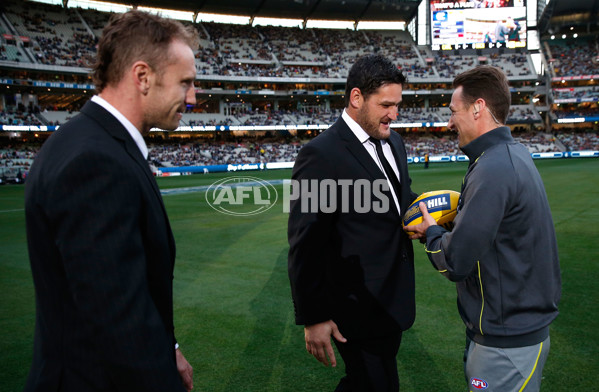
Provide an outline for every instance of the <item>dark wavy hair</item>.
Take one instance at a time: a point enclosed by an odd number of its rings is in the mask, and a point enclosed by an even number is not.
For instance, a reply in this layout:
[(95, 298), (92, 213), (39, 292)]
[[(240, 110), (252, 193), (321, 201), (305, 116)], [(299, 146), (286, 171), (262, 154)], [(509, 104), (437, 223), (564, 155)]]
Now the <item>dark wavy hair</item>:
[(347, 77), (345, 93), (345, 102), (346, 108), (349, 104), (350, 95), (352, 88), (358, 88), (365, 99), (380, 87), (387, 84), (401, 84), (402, 86), (406, 83), (406, 79), (402, 72), (388, 59), (380, 55), (366, 55), (359, 58), (352, 66)]
[(186, 27), (178, 21), (164, 18), (145, 12), (134, 10), (125, 13), (113, 15), (104, 29), (98, 44), (97, 53), (92, 75), (97, 92), (100, 93), (107, 85), (116, 84), (121, 80), (128, 67), (137, 61), (144, 61), (156, 72), (160, 73), (168, 59), (168, 50), (170, 43), (174, 40), (180, 40), (186, 43), (193, 51), (197, 50), (199, 43), (197, 31), (191, 27)]
[(453, 84), (454, 90), (462, 85), (462, 93), (465, 104), (471, 105), (479, 98), (484, 99), (489, 109), (495, 118), (503, 124), (505, 124), (508, 116), (511, 103), (511, 97), (508, 80), (504, 72), (500, 69), (496, 67), (487, 65), (481, 65), (464, 72), (455, 77)]

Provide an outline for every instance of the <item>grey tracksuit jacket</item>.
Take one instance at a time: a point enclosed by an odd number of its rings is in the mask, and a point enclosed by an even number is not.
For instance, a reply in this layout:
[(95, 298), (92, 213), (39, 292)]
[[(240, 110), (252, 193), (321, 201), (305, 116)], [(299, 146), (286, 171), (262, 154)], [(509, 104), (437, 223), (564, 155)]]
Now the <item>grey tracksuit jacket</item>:
[(495, 347), (521, 347), (539, 343), (548, 336), (549, 324), (556, 318), (561, 291), (561, 281), (555, 232), (543, 182), (527, 149), (513, 140), (509, 127), (499, 127), (477, 138), (462, 148), (471, 161), (464, 179), (456, 218), (451, 232), (439, 226), (431, 226), (427, 231), (426, 251), (433, 266), (457, 286), (459, 312), (467, 328), (467, 335), (479, 344)]

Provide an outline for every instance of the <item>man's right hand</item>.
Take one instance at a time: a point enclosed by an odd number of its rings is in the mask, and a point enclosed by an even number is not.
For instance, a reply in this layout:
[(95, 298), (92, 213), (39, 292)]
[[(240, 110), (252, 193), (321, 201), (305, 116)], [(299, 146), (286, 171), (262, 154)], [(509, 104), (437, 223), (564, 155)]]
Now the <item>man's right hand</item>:
[(420, 239), (424, 244), (426, 241), (426, 232), (429, 227), (437, 224), (434, 218), (430, 214), (425, 203), (421, 201), (419, 204), (419, 208), (422, 214), (423, 221), (419, 224), (406, 226), (402, 229), (407, 232), (413, 232), (414, 234), (409, 236), (410, 239)]
[(331, 335), (339, 342), (344, 343), (347, 341), (340, 332), (336, 324), (331, 320), (309, 326), (305, 326), (305, 338), (307, 351), (315, 357), (315, 358), (326, 366), (329, 366), (329, 359), (332, 367), (336, 367), (336, 360), (333, 348), (331, 342)]

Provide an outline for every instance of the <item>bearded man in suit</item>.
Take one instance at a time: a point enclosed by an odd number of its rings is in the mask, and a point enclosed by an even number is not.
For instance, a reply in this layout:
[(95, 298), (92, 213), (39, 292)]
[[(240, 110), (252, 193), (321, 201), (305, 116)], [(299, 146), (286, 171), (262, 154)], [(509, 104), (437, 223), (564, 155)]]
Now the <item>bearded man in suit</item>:
[(399, 391), (399, 381), (396, 358), (402, 335), (413, 323), (415, 316), (413, 252), (412, 244), (402, 229), (401, 216), (416, 196), (411, 190), (405, 147), (401, 137), (389, 127), (397, 117), (405, 77), (395, 65), (382, 56), (369, 55), (358, 59), (349, 72), (345, 93), (346, 107), (341, 117), (330, 128), (303, 147), (299, 153), (293, 169), (290, 211), (288, 226), (289, 251), (288, 266), (297, 325), (304, 325), (306, 349), (325, 365), (337, 363), (331, 342), (332, 338), (345, 364), (346, 375), (338, 384), (336, 391)]
[(198, 46), (197, 33), (178, 22), (138, 11), (114, 15), (105, 28), (99, 43), (93, 76), (98, 94), (85, 104), (78, 115), (61, 127), (45, 142), (29, 173), (25, 194), (28, 246), (36, 296), (36, 321), (33, 360), (25, 391), (189, 391), (193, 388), (192, 369), (178, 347), (174, 333), (172, 284), (175, 255), (175, 243), (161, 195), (147, 161), (148, 150), (143, 137), (154, 127), (169, 130), (176, 129), (186, 106), (195, 104), (194, 82), (196, 71), (193, 52)]

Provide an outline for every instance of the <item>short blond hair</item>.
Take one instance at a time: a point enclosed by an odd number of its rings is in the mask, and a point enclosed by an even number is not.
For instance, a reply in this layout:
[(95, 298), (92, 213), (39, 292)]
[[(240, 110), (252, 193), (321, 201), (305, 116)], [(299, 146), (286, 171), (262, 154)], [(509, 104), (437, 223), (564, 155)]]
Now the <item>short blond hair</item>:
[(98, 44), (97, 53), (92, 75), (96, 90), (99, 94), (108, 85), (114, 85), (120, 82), (128, 67), (137, 61), (144, 61), (156, 72), (160, 73), (168, 59), (168, 47), (175, 40), (180, 40), (188, 45), (193, 51), (197, 50), (199, 43), (198, 33), (193, 27), (184, 25), (178, 21), (165, 18), (145, 12), (134, 10), (125, 13), (113, 15), (104, 29)]

